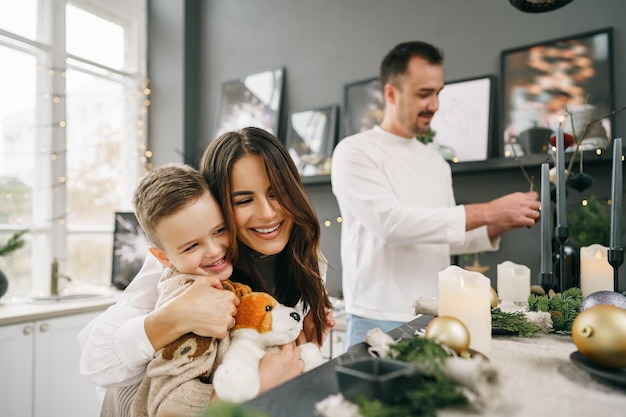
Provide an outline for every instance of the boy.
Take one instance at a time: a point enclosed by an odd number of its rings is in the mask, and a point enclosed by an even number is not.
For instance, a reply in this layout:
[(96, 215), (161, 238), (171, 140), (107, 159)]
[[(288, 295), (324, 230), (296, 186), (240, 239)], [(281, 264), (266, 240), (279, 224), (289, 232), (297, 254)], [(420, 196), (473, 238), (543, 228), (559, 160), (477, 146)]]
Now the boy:
[[(153, 246), (149, 250), (165, 268), (159, 282), (157, 307), (185, 291), (198, 275), (211, 277), (211, 286), (227, 289), (240, 296), (251, 291), (248, 286), (228, 281), (233, 269), (229, 256), (229, 238), (220, 207), (211, 194), (207, 184), (201, 174), (190, 166), (182, 164), (167, 164), (152, 171), (142, 178), (135, 192), (133, 202), (138, 220)], [(146, 376), (140, 385), (132, 406), (132, 416), (151, 416), (161, 415), (169, 411), (184, 415), (191, 415), (206, 409), (213, 394), (213, 386), (208, 382), (217, 358), (222, 356), (228, 344), (218, 340), (188, 333), (156, 352), (148, 367)]]

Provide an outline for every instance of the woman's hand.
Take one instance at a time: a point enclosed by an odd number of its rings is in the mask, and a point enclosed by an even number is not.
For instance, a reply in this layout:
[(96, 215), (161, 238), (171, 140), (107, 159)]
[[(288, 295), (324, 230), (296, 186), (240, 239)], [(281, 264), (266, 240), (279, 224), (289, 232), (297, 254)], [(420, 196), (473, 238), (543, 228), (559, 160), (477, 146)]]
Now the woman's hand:
[(260, 394), (283, 383), (288, 381), (299, 375), (303, 372), (304, 363), (300, 358), (300, 348), (296, 346), (295, 342), (280, 346), (280, 352), (276, 353), (268, 352), (262, 359), (259, 366), (259, 372), (261, 385), (260, 388)]
[(192, 332), (200, 336), (219, 338), (224, 338), (234, 323), (234, 317), (239, 300), (231, 291), (223, 290), (220, 282), (212, 277), (199, 276), (186, 291), (147, 315), (144, 321), (146, 333), (155, 350), (159, 349), (186, 333)]
[(325, 308), (325, 324), (322, 333), (322, 341), (317, 340), (316, 327), (311, 313), (306, 315), (303, 322), (303, 329), (297, 340), (297, 344), (301, 344), (311, 342), (316, 344), (321, 347), (325, 342), (333, 327), (335, 326), (336, 322), (334, 318), (332, 310)]

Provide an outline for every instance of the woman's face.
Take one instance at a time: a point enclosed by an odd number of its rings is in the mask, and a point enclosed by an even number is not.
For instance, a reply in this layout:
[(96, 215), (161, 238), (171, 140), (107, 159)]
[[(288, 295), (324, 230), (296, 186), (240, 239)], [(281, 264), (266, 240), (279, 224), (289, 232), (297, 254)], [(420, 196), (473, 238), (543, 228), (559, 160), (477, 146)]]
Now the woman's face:
[(261, 157), (256, 155), (246, 155), (234, 163), (231, 172), (231, 200), (233, 205), (238, 239), (244, 244), (255, 251), (265, 255), (272, 255), (281, 252), (285, 247), (289, 239), (293, 226), (293, 220), (284, 211), (276, 198), (265, 169), (264, 163)]

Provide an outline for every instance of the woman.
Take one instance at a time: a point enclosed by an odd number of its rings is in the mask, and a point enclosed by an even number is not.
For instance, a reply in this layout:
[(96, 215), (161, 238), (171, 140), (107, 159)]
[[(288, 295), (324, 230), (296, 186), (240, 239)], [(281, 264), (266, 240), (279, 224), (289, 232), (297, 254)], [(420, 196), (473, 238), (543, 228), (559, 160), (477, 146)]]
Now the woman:
[[(249, 284), (255, 290), (269, 292), (284, 304), (298, 307), (305, 314), (304, 329), (299, 341), (313, 341), (321, 345), (334, 324), (322, 278), (325, 263), (319, 250), (320, 228), (315, 212), (304, 191), (296, 168), (282, 143), (266, 131), (256, 128), (246, 128), (236, 132), (226, 133), (211, 143), (202, 158), (201, 170), (213, 193), (221, 204), (233, 244), (231, 249), (235, 273), (231, 279)], [(201, 277), (193, 283), (187, 292), (156, 310), (157, 284), (163, 268), (149, 255), (141, 270), (125, 291), (118, 302), (86, 327), (78, 337), (83, 351), (79, 371), (97, 385), (104, 387), (126, 386), (140, 382), (145, 372), (145, 368), (155, 351), (190, 331), (203, 336), (222, 338), (226, 336), (239, 300), (229, 292), (214, 289)], [(279, 354), (267, 354), (261, 363), (262, 392), (296, 376), (302, 371), (297, 345), (284, 345)]]

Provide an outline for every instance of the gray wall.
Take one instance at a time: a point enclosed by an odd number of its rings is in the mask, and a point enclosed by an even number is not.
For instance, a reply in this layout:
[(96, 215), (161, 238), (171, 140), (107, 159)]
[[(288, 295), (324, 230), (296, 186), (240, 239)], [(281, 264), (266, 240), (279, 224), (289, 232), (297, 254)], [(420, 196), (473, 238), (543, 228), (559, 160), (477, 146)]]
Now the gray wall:
[[(452, 80), (490, 74), (499, 75), (500, 54), (502, 50), (584, 32), (610, 27), (614, 29), (615, 104), (620, 107), (626, 103), (626, 83), (620, 75), (626, 71), (625, 55), (620, 53), (626, 44), (626, 32), (623, 27), (626, 4), (623, 0), (577, 0), (562, 9), (542, 14), (526, 14), (514, 9), (507, 0), (448, 0), (435, 2), (420, 0), (214, 0), (187, 0), (187, 5), (201, 14), (199, 20), (180, 15), (181, 3), (168, 0), (151, 0), (150, 53), (161, 58), (150, 60), (150, 77), (153, 83), (153, 106), (151, 110), (151, 141), (156, 163), (180, 158), (175, 149), (184, 142), (187, 162), (195, 162), (212, 137), (220, 88), (223, 81), (279, 66), (286, 67), (285, 112), (333, 103), (342, 104), (345, 83), (376, 76), (379, 61), (386, 51), (399, 42), (417, 39), (435, 43), (445, 51), (446, 61), (444, 68), (446, 78)], [(456, 173), (454, 177), (457, 201), (465, 203), (483, 201), (514, 191), (526, 191), (528, 186), (518, 168)], [(321, 221), (330, 220), (331, 227), (323, 226), (322, 247), (333, 268), (329, 274), (330, 293), (336, 294), (340, 290), (339, 225), (336, 221), (339, 212), (328, 183), (307, 186)], [(495, 265), (505, 259), (531, 266), (534, 281), (538, 266), (538, 227), (513, 232), (504, 237), (499, 253), (481, 255), (481, 263), (492, 266), (487, 276), (495, 278)], [(199, 79), (181, 69), (179, 37), (194, 31), (183, 27), (185, 20), (189, 26), (199, 24), (200, 39), (185, 39), (200, 51)], [(610, 163), (589, 164), (587, 171), (596, 176), (595, 195), (609, 196)], [(195, 106), (191, 85), (199, 91), (199, 117), (183, 122), (179, 105), (180, 99), (188, 106)], [(619, 136), (626, 126), (626, 111), (616, 117), (615, 135)], [(179, 33), (169, 33), (169, 29), (177, 24)], [(186, 57), (183, 62), (193, 66), (193, 59)], [(538, 179), (538, 167), (531, 167), (535, 174)], [(283, 117), (282, 132), (287, 122)]]

